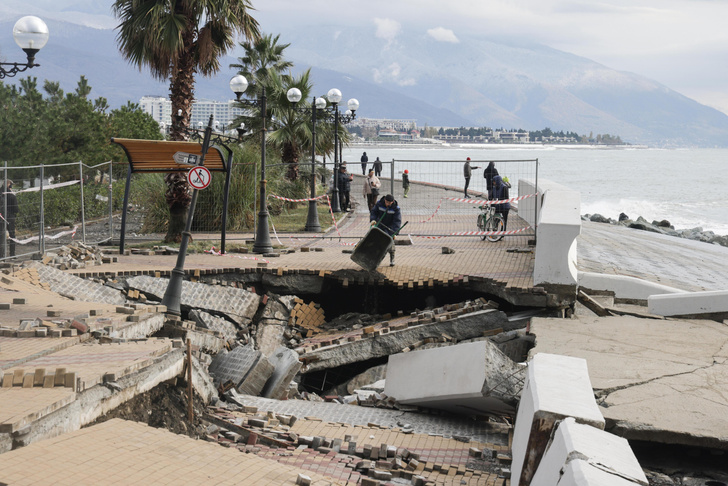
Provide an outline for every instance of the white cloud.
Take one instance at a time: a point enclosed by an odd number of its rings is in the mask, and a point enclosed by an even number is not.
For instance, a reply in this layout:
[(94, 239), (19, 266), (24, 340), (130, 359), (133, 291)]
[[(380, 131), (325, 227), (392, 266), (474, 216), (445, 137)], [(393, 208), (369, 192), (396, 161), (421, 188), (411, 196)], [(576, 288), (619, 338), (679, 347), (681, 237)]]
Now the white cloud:
[(437, 27), (435, 28), (427, 30), (427, 34), (434, 39), (441, 42), (459, 43), (460, 42), (452, 30), (441, 27)]
[(374, 18), (373, 20), (377, 28), (376, 33), (376, 37), (386, 40), (391, 43), (401, 31), (401, 24), (394, 20), (390, 19)]
[(403, 78), (401, 77), (402, 69), (399, 63), (394, 62), (385, 68), (381, 69), (373, 69), (372, 76), (373, 81), (379, 84), (393, 83), (399, 86), (412, 86), (417, 84), (416, 79), (411, 77)]

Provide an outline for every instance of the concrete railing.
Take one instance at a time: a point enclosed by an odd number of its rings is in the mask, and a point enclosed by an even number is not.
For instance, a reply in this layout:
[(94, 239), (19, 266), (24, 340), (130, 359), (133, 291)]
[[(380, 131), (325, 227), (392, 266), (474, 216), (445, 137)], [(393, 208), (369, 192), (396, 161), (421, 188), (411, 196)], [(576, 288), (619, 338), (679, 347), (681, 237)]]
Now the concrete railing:
[(577, 254), (576, 239), (581, 231), (580, 204), (580, 194), (554, 182), (540, 179), (537, 189), (533, 181), (522, 179), (519, 182), (519, 194), (527, 194), (538, 193), (538, 197), (525, 199), (519, 202), (519, 216), (533, 226), (537, 223), (537, 241), (533, 279), (535, 285), (553, 284), (573, 286), (577, 286)]

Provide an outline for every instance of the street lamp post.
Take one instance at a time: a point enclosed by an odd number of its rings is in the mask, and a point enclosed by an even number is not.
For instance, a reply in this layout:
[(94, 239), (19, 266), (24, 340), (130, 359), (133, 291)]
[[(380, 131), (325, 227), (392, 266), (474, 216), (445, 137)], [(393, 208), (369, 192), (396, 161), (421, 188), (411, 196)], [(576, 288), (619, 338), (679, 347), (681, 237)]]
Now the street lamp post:
[(347, 105), (349, 110), (344, 118), (340, 117), (339, 113), (338, 104), (342, 98), (341, 92), (337, 88), (332, 88), (327, 94), (327, 99), (333, 104), (334, 126), (334, 175), (332, 197), (332, 212), (341, 212), (339, 197), (338, 176), (340, 163), (339, 150), (338, 128), (339, 124), (343, 124), (348, 123), (355, 118), (355, 112), (359, 106), (359, 101), (353, 98), (348, 100)]
[(261, 116), (261, 168), (260, 191), (260, 202), (261, 206), (258, 215), (258, 222), (256, 236), (253, 248), (253, 252), (263, 254), (268, 253), (272, 251), (272, 243), (270, 237), (268, 221), (269, 214), (267, 208), (266, 181), (266, 115), (267, 113), (265, 87), (261, 85), (261, 94), (257, 100), (242, 100), (241, 96), (245, 91), (249, 85), (247, 79), (241, 75), (235, 75), (230, 82), (230, 87), (235, 94), (238, 103), (248, 106), (259, 107)]
[[(317, 111), (326, 109), (326, 100), (320, 97), (318, 98), (314, 97), (310, 108), (295, 108), (304, 113), (310, 110), (311, 114), (312, 137), (311, 144), (311, 169), (310, 192), (307, 220), (304, 230), (306, 232), (320, 232), (321, 230), (318, 216), (316, 198), (316, 179), (315, 168), (316, 146), (316, 133)], [(295, 105), (301, 100), (302, 95), (298, 88), (290, 88), (287, 93), (288, 100)]]
[(0, 63), (0, 79), (7, 77), (12, 77), (19, 73), (40, 65), (35, 63), (35, 56), (40, 49), (47, 43), (49, 36), (49, 32), (47, 26), (40, 18), (33, 16), (26, 16), (18, 20), (14, 26), (13, 31), (13, 36), (15, 41), (22, 50), (26, 53), (27, 59), (27, 63)]

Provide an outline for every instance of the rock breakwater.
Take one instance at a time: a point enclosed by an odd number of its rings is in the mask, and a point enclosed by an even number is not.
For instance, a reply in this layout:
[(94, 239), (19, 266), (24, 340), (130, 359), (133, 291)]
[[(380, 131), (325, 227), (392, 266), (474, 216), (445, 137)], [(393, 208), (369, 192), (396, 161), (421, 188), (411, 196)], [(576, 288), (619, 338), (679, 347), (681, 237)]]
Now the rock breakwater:
[(675, 229), (673, 225), (667, 220), (655, 221), (649, 222), (640, 216), (634, 221), (622, 212), (618, 220), (605, 217), (597, 213), (583, 215), (582, 220), (616, 225), (620, 225), (635, 229), (652, 232), (709, 243), (722, 246), (728, 247), (728, 235), (720, 236), (711, 231), (704, 231), (702, 227), (697, 227), (690, 229)]

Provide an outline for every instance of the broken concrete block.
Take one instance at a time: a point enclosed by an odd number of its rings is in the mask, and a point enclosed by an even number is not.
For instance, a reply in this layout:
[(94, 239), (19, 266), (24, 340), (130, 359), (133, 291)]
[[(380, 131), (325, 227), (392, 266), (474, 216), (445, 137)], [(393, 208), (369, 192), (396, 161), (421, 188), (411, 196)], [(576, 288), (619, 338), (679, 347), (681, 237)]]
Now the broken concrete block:
[(273, 373), (274, 369), (266, 357), (249, 345), (247, 346), (239, 346), (227, 353), (218, 354), (213, 360), (209, 367), (209, 371), (213, 376), (216, 385), (230, 381), (234, 383), (238, 392), (253, 395), (259, 394), (266, 382)]
[(515, 410), (515, 398), (519, 395), (524, 373), (522, 368), (498, 350), (497, 346), (489, 341), (485, 340), (476, 342), (397, 354), (389, 357), (386, 374), (385, 395), (392, 397), (400, 403), (441, 409), (461, 414), (464, 410), (479, 410), (485, 412), (511, 412)]
[(262, 390), (261, 395), (268, 398), (282, 399), (287, 397), (288, 390), (288, 386), (300, 369), (302, 365), (298, 358), (298, 354), (295, 351), (283, 346), (276, 349), (274, 354), (270, 356), (269, 361), (275, 369)]
[(190, 319), (194, 321), (196, 325), (203, 328), (221, 333), (225, 342), (232, 342), (236, 339), (238, 330), (235, 324), (226, 320), (222, 317), (215, 316), (200, 310), (194, 309), (189, 312)]
[(596, 403), (588, 373), (586, 360), (572, 357), (539, 353), (528, 363), (526, 379), (516, 417), (512, 450), (512, 484), (529, 484), (538, 467), (552, 432), (558, 422), (567, 417), (574, 417), (578, 423), (586, 424), (603, 430), (605, 422)]
[[(533, 477), (532, 484), (560, 484), (562, 471), (568, 467), (570, 462), (577, 460), (584, 462), (587, 467), (598, 469), (625, 480), (625, 484), (648, 486), (648, 481), (627, 440), (591, 426), (576, 423), (575, 418), (569, 417), (560, 422), (541, 460), (537, 470)], [(589, 482), (580, 484), (598, 484)]]

